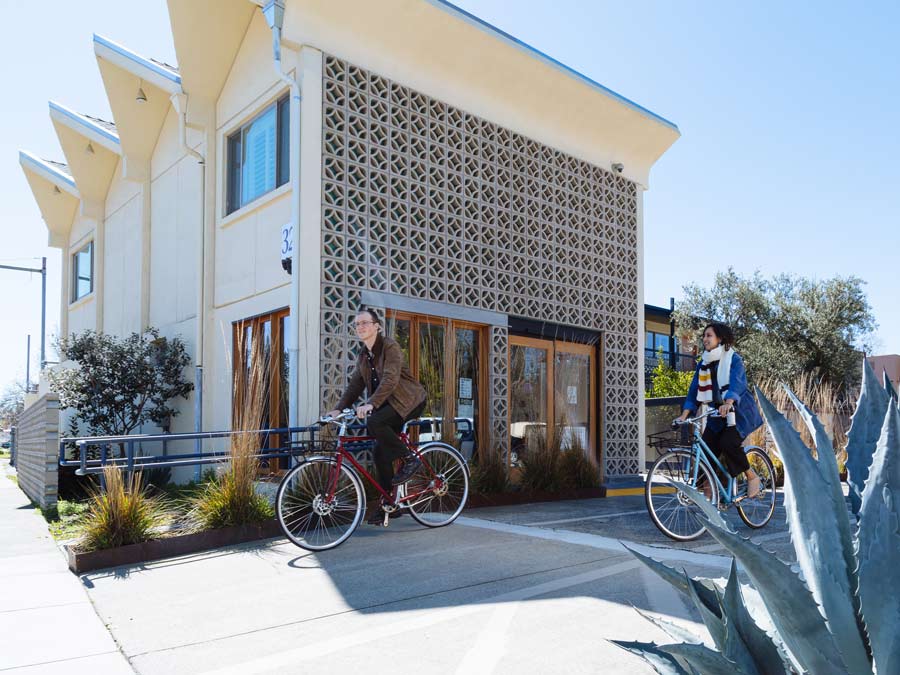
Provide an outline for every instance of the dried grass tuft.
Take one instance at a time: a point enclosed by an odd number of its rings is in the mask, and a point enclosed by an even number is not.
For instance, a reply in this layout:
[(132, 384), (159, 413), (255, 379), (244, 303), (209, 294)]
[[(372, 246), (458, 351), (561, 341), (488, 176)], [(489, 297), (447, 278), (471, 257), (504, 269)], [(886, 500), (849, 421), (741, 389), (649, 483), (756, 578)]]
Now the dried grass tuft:
[[(832, 441), (832, 448), (841, 467), (846, 460), (846, 444), (852, 410), (851, 399), (843, 390), (808, 373), (803, 373), (787, 384), (791, 390), (802, 401), (819, 417)], [(780, 381), (773, 379), (760, 381), (759, 387), (765, 395), (773, 404), (792, 424), (808, 447), (816, 447), (805, 423), (793, 405)], [(749, 436), (748, 444), (765, 448), (776, 465), (776, 473), (783, 471), (774, 442), (765, 423)]]
[[(231, 437), (230, 453), (227, 465), (190, 500), (186, 523), (188, 529), (198, 530), (240, 525), (268, 520), (274, 516), (274, 511), (267, 497), (256, 492), (255, 483), (259, 475), (259, 455), (264, 435), (256, 432), (261, 428), (269, 396), (268, 383), (260, 358), (253, 358), (249, 372), (239, 373), (235, 380), (233, 396), (236, 403), (233, 427), (236, 433)], [(237, 344), (240, 354), (243, 350), (243, 344)]]
[(87, 513), (79, 528), (78, 550), (94, 551), (143, 542), (158, 536), (158, 530), (171, 521), (172, 512), (162, 497), (149, 495), (143, 486), (140, 473), (132, 473), (126, 479), (121, 469), (114, 465), (106, 465), (103, 470), (106, 487), (105, 491), (94, 489), (89, 499)]

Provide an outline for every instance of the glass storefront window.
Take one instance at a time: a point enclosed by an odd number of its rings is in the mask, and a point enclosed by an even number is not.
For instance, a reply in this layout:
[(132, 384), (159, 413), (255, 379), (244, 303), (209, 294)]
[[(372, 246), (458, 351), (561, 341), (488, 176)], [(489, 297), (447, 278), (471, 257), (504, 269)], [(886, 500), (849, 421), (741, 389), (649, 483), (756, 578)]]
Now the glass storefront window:
[(289, 418), (289, 370), (288, 335), (291, 324), (289, 315), (281, 316), (280, 323), (280, 337), (281, 347), (280, 370), (280, 425), (287, 426)]
[(554, 370), (555, 380), (555, 411), (556, 423), (561, 426), (561, 439), (564, 447), (576, 447), (587, 450), (590, 446), (591, 411), (590, 407), (591, 389), (590, 354), (571, 353), (557, 350)]
[[(233, 377), (232, 423), (234, 429), (246, 428), (261, 429), (283, 428), (289, 426), (288, 333), (290, 329), (290, 318), (286, 309), (233, 323), (233, 356), (234, 360)], [(278, 434), (268, 437), (268, 447), (278, 448), (283, 440)], [(270, 470), (278, 470), (280, 460), (272, 460), (262, 464)], [(283, 461), (280, 468), (287, 468), (287, 462)]]
[[(456, 425), (456, 433), (461, 434), (467, 434), (480, 428), (479, 393), (479, 330), (471, 328), (455, 328), (455, 370), (456, 402), (455, 417), (470, 420), (470, 427), (463, 424)], [(470, 442), (474, 443), (474, 437), (462, 439), (463, 443)]]
[[(386, 333), (398, 341), (408, 360), (413, 376), (423, 384), (427, 393), (426, 406), (422, 414), (424, 424), (418, 427), (421, 440), (441, 439), (456, 443), (468, 460), (472, 457), (480, 440), (486, 441), (487, 437), (480, 424), (484, 416), (482, 390), (486, 367), (482, 362), (486, 357), (481, 343), (484, 338), (484, 328), (479, 325), (442, 318), (388, 311), (386, 317)], [(455, 424), (452, 420), (457, 417), (471, 420), (471, 424)]]
[(427, 391), (426, 406), (422, 416), (437, 417), (442, 418), (444, 414), (444, 389), (446, 377), (445, 372), (445, 326), (442, 324), (421, 322), (419, 326), (418, 355), (418, 378)]
[(511, 344), (510, 349), (509, 384), (510, 388), (510, 429), (511, 445), (510, 464), (515, 465), (534, 434), (546, 434), (548, 418), (548, 361), (549, 349), (521, 344)]
[(551, 431), (549, 438), (558, 438), (563, 448), (581, 448), (592, 457), (596, 457), (596, 375), (594, 371), (596, 348), (591, 345), (511, 336), (509, 349), (510, 445), (509, 465), (516, 466), (523, 452), (531, 447), (536, 434), (546, 434)]

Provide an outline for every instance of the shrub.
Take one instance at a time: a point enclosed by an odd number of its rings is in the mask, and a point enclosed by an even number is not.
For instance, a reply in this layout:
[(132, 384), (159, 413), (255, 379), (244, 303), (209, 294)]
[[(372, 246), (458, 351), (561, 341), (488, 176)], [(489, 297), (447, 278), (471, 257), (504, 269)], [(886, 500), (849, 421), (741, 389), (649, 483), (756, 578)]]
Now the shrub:
[(477, 459), (471, 466), (471, 473), (470, 477), (472, 485), (475, 491), (481, 494), (491, 494), (509, 491), (510, 485), (507, 466), (500, 453), (488, 451), (478, 453)]
[(187, 398), (194, 386), (183, 379), (183, 370), (191, 361), (180, 338), (162, 338), (157, 329), (151, 328), (141, 334), (135, 333), (123, 338), (91, 331), (60, 338), (58, 348), (64, 358), (75, 363), (77, 367), (56, 369), (48, 372), (52, 389), (59, 394), (61, 408), (74, 409), (79, 420), (83, 422), (92, 435), (126, 435), (147, 422), (163, 426), (179, 412), (167, 403), (174, 398)]
[(560, 486), (560, 461), (562, 441), (561, 434), (562, 424), (555, 424), (552, 433), (544, 429), (526, 435), (525, 450), (519, 458), (521, 467), (520, 482), (523, 489), (534, 491), (557, 491)]
[[(820, 418), (832, 441), (830, 446), (838, 461), (840, 468), (846, 460), (847, 433), (846, 428), (850, 415), (850, 408), (843, 391), (826, 382), (807, 373), (803, 373), (792, 380), (787, 389), (772, 379), (767, 379), (760, 382), (759, 389), (778, 411), (791, 423), (806, 445), (813, 445), (813, 440), (802, 415), (795, 409), (788, 391), (801, 400)], [(783, 471), (782, 462), (768, 426), (766, 422), (749, 436), (748, 444), (765, 448), (773, 463), (777, 485), (783, 485)]]
[[(775, 631), (765, 632), (746, 608), (734, 561), (726, 588), (712, 588), (639, 554), (634, 554), (663, 578), (691, 598), (710, 634), (714, 648), (706, 647), (699, 636), (687, 633), (689, 642), (662, 645), (634, 642), (614, 642), (652, 663), (660, 673), (766, 673), (864, 674), (900, 672), (900, 642), (896, 639), (900, 597), (894, 590), (900, 583), (900, 531), (897, 527), (897, 495), (900, 491), (900, 410), (865, 362), (860, 396), (848, 435), (847, 464), (850, 478), (852, 522), (838, 478), (838, 465), (824, 424), (789, 391), (788, 396), (804, 423), (818, 453), (805, 446), (800, 435), (762, 392), (757, 391), (762, 409), (785, 466), (785, 505), (799, 573), (765, 550), (737, 534), (706, 499), (686, 485), (680, 489), (703, 511), (710, 534), (740, 562), (763, 602)], [(677, 639), (686, 637), (685, 629), (651, 618), (659, 627)]]
[(600, 483), (600, 476), (599, 467), (592, 463), (578, 436), (573, 436), (567, 441), (565, 449), (561, 453), (558, 464), (559, 486), (563, 489), (577, 489), (598, 487)]
[(669, 397), (686, 396), (688, 392), (694, 373), (693, 371), (677, 371), (668, 364), (661, 351), (657, 355), (657, 362), (651, 373), (649, 387), (645, 392), (645, 398), (658, 397)]
[[(198, 530), (209, 529), (260, 522), (272, 518), (275, 514), (266, 496), (257, 493), (252, 479), (248, 482), (244, 467), (235, 469), (234, 456), (238, 457), (237, 465), (243, 461), (240, 450), (232, 453), (231, 467), (201, 488), (199, 494), (190, 500), (190, 509), (187, 515), (188, 529)], [(251, 461), (256, 461), (254, 456)]]
[(87, 512), (80, 526), (80, 537), (77, 545), (80, 550), (87, 551), (99, 550), (147, 541), (155, 536), (158, 529), (169, 522), (171, 514), (166, 504), (161, 498), (148, 495), (141, 485), (141, 473), (133, 473), (125, 479), (121, 469), (113, 465), (107, 465), (103, 471), (106, 487), (106, 491), (95, 490), (90, 499)]

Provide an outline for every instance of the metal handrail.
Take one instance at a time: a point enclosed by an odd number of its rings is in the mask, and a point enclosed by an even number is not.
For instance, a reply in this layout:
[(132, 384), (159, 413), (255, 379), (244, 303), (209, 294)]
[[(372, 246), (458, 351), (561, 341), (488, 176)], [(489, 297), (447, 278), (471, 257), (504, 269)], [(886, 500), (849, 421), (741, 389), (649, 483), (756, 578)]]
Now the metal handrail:
[[(130, 472), (136, 468), (157, 467), (196, 466), (225, 462), (230, 456), (230, 451), (202, 451), (169, 455), (135, 455), (136, 444), (205, 440), (247, 434), (264, 435), (263, 444), (274, 435), (286, 438), (288, 442), (275, 448), (263, 448), (253, 456), (259, 459), (292, 459), (316, 448), (316, 436), (319, 431), (319, 425), (301, 427), (286, 427), (269, 429), (203, 432), (170, 434), (141, 434), (114, 436), (94, 436), (64, 437), (59, 439), (59, 467), (78, 467), (75, 472), (79, 476), (101, 473), (101, 486), (103, 468), (108, 465), (123, 466)], [(472, 421), (467, 418), (455, 418), (454, 423), (468, 428), (459, 431), (471, 435), (474, 430)], [(78, 459), (66, 459), (66, 447), (73, 443), (79, 451)], [(87, 459), (86, 446), (97, 446), (99, 450), (99, 459)], [(408, 426), (412, 427), (435, 423), (432, 419), (408, 421)], [(125, 454), (119, 457), (109, 456), (113, 446), (124, 446)], [(361, 422), (347, 426), (354, 431), (365, 429), (365, 424)], [(298, 437), (307, 434), (306, 438)]]
[[(147, 443), (198, 440), (222, 438), (245, 434), (263, 434), (266, 440), (274, 435), (288, 437), (288, 444), (266, 450), (253, 456), (266, 459), (291, 458), (307, 451), (310, 444), (314, 443), (318, 427), (307, 426), (252, 430), (225, 431), (171, 434), (142, 434), (114, 436), (65, 437), (59, 439), (59, 465), (63, 467), (78, 467), (75, 473), (81, 476), (103, 472), (103, 467), (109, 464), (118, 465), (124, 464), (129, 471), (134, 470), (135, 466), (148, 466), (167, 467), (210, 464), (225, 461), (231, 453), (227, 451), (198, 452), (172, 455), (135, 455), (135, 445)], [(73, 443), (80, 451), (78, 460), (66, 460), (66, 447)], [(87, 459), (86, 446), (99, 446), (100, 459)], [(109, 457), (109, 451), (113, 445), (125, 447), (125, 457)], [(309, 434), (309, 439), (292, 440), (296, 434)]]

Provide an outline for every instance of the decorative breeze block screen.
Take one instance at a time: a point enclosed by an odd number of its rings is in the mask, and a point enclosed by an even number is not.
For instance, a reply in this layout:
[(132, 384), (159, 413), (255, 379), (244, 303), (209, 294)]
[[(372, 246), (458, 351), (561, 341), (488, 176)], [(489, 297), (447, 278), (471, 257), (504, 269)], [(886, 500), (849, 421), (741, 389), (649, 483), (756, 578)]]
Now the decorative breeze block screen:
[[(335, 401), (344, 387), (354, 348), (348, 329), (351, 314), (358, 306), (363, 288), (595, 330), (602, 332), (602, 442), (607, 474), (638, 472), (639, 431), (637, 259), (637, 189), (633, 182), (329, 55), (325, 57), (323, 77), (322, 367), (321, 394), (327, 406)], [(507, 363), (508, 337), (505, 327), (491, 330), (490, 423), (493, 447), (505, 447), (508, 440)]]

